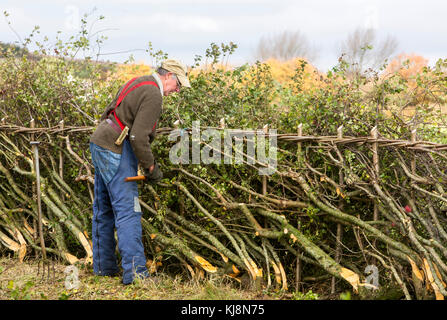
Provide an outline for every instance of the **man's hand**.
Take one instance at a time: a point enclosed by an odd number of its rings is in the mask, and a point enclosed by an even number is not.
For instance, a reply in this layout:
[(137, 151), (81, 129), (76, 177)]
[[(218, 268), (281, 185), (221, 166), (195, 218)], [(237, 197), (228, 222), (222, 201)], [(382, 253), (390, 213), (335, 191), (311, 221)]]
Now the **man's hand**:
[(146, 178), (145, 180), (146, 182), (154, 184), (158, 182), (163, 178), (163, 174), (159, 167), (158, 163), (154, 162), (154, 164), (150, 167), (147, 170), (145, 167), (144, 171), (144, 175)]

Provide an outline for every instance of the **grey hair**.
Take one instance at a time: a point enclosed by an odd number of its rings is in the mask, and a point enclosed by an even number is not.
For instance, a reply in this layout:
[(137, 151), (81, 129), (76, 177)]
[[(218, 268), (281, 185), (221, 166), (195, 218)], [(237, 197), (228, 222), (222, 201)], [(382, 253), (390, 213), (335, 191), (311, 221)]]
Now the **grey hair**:
[[(165, 75), (171, 71), (169, 71), (161, 67), (159, 67), (156, 71), (158, 74), (162, 76)], [(172, 73), (172, 77), (176, 78), (178, 81), (178, 78), (176, 74), (171, 72)]]
[(155, 71), (160, 75), (166, 75), (169, 71), (161, 67), (160, 67)]

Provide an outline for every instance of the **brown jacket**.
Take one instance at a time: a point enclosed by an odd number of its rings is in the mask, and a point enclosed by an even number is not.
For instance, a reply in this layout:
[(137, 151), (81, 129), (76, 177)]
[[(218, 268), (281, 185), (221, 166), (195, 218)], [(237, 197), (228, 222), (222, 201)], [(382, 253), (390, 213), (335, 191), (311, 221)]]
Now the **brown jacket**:
[[(115, 110), (117, 116), (124, 125), (129, 127), (129, 132), (128, 137), (136, 157), (143, 168), (149, 168), (154, 162), (154, 158), (150, 146), (155, 136), (156, 125), (162, 110), (162, 96), (159, 88), (152, 85), (142, 85), (129, 93)], [(96, 130), (91, 137), (90, 142), (116, 153), (122, 154), (122, 143), (119, 147), (114, 143), (120, 134), (118, 130), (120, 128), (112, 112), (107, 116), (108, 113), (114, 109), (119, 96), (124, 87), (124, 84), (120, 89), (114, 100), (108, 105), (101, 117), (101, 121)], [(130, 85), (128, 89), (144, 81), (151, 81), (156, 82), (153, 76), (143, 76), (138, 78)], [(116, 126), (109, 124), (106, 119), (110, 119)]]

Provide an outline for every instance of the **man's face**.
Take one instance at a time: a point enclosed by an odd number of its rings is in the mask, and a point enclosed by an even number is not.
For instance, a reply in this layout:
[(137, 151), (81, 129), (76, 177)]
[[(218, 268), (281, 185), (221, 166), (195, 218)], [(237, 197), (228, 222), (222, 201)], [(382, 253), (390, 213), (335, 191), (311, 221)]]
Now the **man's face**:
[(179, 92), (181, 86), (179, 81), (178, 80), (177, 76), (173, 73), (170, 73), (170, 72), (166, 74), (165, 80), (163, 86), (163, 90), (164, 96), (168, 96), (170, 94), (174, 92)]

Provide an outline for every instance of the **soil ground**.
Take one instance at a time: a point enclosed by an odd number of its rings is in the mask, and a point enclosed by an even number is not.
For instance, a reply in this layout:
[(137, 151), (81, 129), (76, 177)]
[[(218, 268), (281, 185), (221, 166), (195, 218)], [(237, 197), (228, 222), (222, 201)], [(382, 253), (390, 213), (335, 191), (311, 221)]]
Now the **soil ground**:
[(78, 271), (78, 285), (76, 289), (75, 272), (66, 269), (67, 265), (55, 263), (54, 268), (50, 268), (50, 281), (46, 276), (49, 270), (45, 270), (45, 277), (42, 279), (42, 271), (37, 260), (26, 260), (21, 263), (15, 258), (0, 257), (0, 300), (7, 300), (111, 300), (250, 300), (287, 299), (288, 294), (267, 294), (263, 292), (243, 289), (232, 281), (219, 278), (214, 279), (210, 277), (197, 281), (181, 279), (180, 275), (174, 277), (162, 273), (156, 274), (157, 282), (152, 281), (152, 278), (144, 279), (139, 279), (131, 285), (123, 285), (120, 277), (103, 277), (94, 275), (91, 267), (79, 266)]

